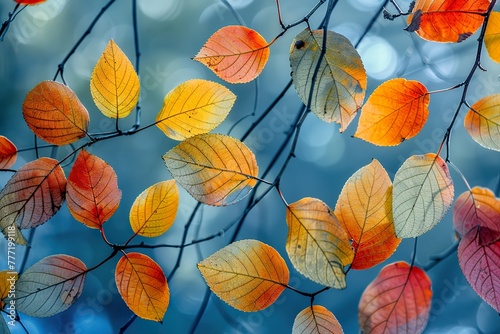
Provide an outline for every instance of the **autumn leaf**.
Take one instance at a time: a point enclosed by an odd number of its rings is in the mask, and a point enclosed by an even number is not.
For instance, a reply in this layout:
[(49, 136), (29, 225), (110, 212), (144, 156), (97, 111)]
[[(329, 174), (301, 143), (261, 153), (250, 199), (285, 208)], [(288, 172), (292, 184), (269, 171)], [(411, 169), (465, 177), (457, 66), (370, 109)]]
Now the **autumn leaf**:
[(47, 0), (14, 0), (18, 3), (22, 5), (35, 5), (40, 4), (46, 1)]
[[(332, 31), (327, 32), (326, 48), (325, 55), (319, 67), (314, 86), (312, 88), (312, 78), (316, 69), (323, 43), (323, 30), (312, 31), (307, 28), (295, 37), (290, 50), (290, 61), (294, 86), (303, 103), (310, 106), (313, 113), (322, 120), (326, 122), (335, 122), (340, 124), (340, 132), (344, 131), (353, 119), (363, 103), (367, 82), (367, 76), (361, 59), (357, 51), (346, 37)], [(308, 100), (311, 94), (311, 101)]]
[(49, 158), (43, 157), (27, 163), (20, 168), (11, 178), (0, 193), (0, 227), (5, 236), (9, 235), (9, 227), (14, 229), (15, 239), (16, 243), (25, 245), (27, 243), (18, 229), (26, 229), (35, 227), (44, 223), (52, 217), (61, 207), (65, 197), (66, 191), (66, 179), (64, 173), (57, 160)]
[(0, 169), (8, 169), (13, 166), (16, 161), (17, 157), (17, 148), (9, 139), (5, 137), (0, 135)]
[(257, 182), (258, 168), (254, 154), (240, 141), (228, 136), (216, 134), (205, 134), (189, 138), (182, 142), (165, 154), (163, 158), (168, 169), (175, 180), (180, 184), (197, 200), (206, 204), (218, 206), (230, 205), (242, 199), (248, 195)]
[(397, 248), (401, 240), (396, 237), (392, 213), (392, 184), (387, 172), (375, 158), (371, 163), (354, 173), (345, 184), (340, 195), (335, 208), (335, 215), (344, 226), (351, 240), (355, 256), (350, 268), (356, 269), (366, 269), (374, 266), (388, 259)]
[(240, 240), (225, 247), (198, 263), (198, 267), (203, 277), (212, 291), (221, 299), (238, 310), (249, 312), (260, 311), (274, 303), (285, 288), (289, 280), (289, 272), (285, 262), (278, 252), (270, 246), (256, 240)]
[(500, 151), (500, 114), (498, 111), (500, 107), (500, 94), (494, 94), (483, 98), (474, 104), (465, 116), (464, 123), (465, 128), (473, 139), (482, 146), (495, 151)]
[(79, 154), (74, 164), (68, 177), (67, 196), (67, 204), (70, 212), (75, 219), (80, 222), (91, 228), (101, 228), (104, 223), (112, 216), (117, 209), (119, 205), (121, 197), (121, 192), (118, 187), (116, 174), (112, 168), (104, 161), (98, 157), (91, 154), (83, 149)]
[(295, 318), (292, 330), (292, 334), (342, 334), (343, 332), (341, 325), (332, 313), (324, 307), (319, 305), (313, 305), (302, 310)]
[(423, 155), (415, 155), (406, 160), (397, 172), (394, 179), (393, 188), (393, 216), (395, 225), (396, 235), (401, 238), (418, 237), (433, 228), (444, 216), (452, 204), (454, 192), (454, 186), (447, 165), (441, 157), (431, 153)]
[(432, 295), (430, 279), (424, 271), (417, 267), (411, 267), (405, 262), (397, 262), (385, 266), (374, 281), (366, 288), (361, 297), (358, 310), (358, 320), (362, 332), (367, 334), (386, 333), (421, 333), (425, 327), (430, 313)]
[(175, 88), (165, 96), (163, 107), (156, 117), (156, 125), (169, 137), (175, 140), (183, 140), (195, 135), (208, 133), (222, 123), (230, 111), (236, 99), (235, 95), (225, 87), (214, 82), (198, 79), (195, 79), (184, 82)]
[(484, 43), (487, 51), (491, 59), (498, 63), (500, 62), (500, 12), (491, 12), (488, 21), (484, 37)]
[(259, 33), (252, 29), (242, 26), (227, 26), (220, 29), (212, 35), (198, 53), (193, 59), (198, 61), (205, 65), (215, 73), (220, 78), (230, 83), (245, 83), (253, 80), (260, 75), (267, 62), (270, 52), (268, 43)]
[(92, 97), (96, 105), (105, 116), (111, 118), (122, 118), (127, 117), (138, 103), (140, 86), (139, 79), (130, 61), (120, 48), (116, 44), (113, 40), (110, 40), (94, 69), (90, 79), (90, 89)]
[[(4, 270), (0, 272), (0, 310), (3, 310), (5, 305), (4, 299), (5, 299), (11, 294), (15, 292), (15, 284), (18, 278), (18, 274), (16, 272)], [(0, 333), (2, 333), (1, 330)]]
[(164, 272), (156, 262), (146, 255), (139, 253), (126, 253), (119, 261), (116, 267), (115, 276), (116, 284), (119, 292), (128, 307), (138, 316), (144, 319), (161, 322), (169, 304), (170, 296), (168, 285)]
[(169, 180), (156, 183), (142, 192), (136, 199), (133, 204), (130, 211), (130, 223), (134, 233), (148, 237), (155, 237), (160, 235), (167, 231), (173, 224), (176, 216), (179, 202), (179, 194), (178, 189), (174, 180)]
[(398, 145), (403, 141), (411, 138), (417, 135), (423, 127), (427, 120), (428, 116), (429, 95), (425, 86), (418, 81), (408, 80), (401, 78), (397, 78), (385, 82), (376, 89), (369, 98), (363, 107), (360, 118), (358, 128), (354, 136), (376, 145), (385, 146), (391, 146)]
[(417, 0), (414, 7), (413, 12), (408, 18), (408, 26), (407, 31), (415, 32), (422, 38), (426, 40), (440, 42), (450, 42), (455, 43), (463, 41), (471, 35), (480, 27), (483, 22), (485, 14), (490, 4), (490, 0), (478, 0), (474, 1), (462, 0)]
[(70, 144), (86, 136), (89, 122), (89, 114), (74, 92), (68, 87), (58, 82), (52, 81), (43, 81), (35, 86), (26, 96), (22, 106), (24, 119), (31, 130), (39, 137), (50, 144), (59, 145), (63, 145)]
[(16, 285), (16, 310), (32, 317), (49, 317), (59, 313), (70, 307), (82, 293), (87, 269), (84, 263), (80, 260), (72, 256), (59, 254), (46, 257), (34, 264), (21, 274)]
[(318, 199), (312, 198), (304, 198), (287, 206), (286, 221), (288, 225), (288, 235), (286, 243), (286, 250), (293, 265), (302, 274), (317, 283), (338, 289), (346, 288), (345, 273), (345, 267), (352, 262), (354, 255), (349, 239), (343, 227), (325, 203)]

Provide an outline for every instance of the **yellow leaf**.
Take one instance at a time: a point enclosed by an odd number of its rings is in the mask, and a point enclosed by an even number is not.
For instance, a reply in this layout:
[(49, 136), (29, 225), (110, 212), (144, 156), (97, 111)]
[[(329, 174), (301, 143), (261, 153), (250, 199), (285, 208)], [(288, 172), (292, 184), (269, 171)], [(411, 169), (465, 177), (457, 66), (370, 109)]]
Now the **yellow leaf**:
[(295, 318), (292, 330), (292, 334), (342, 334), (343, 330), (340, 324), (333, 314), (329, 310), (322, 306), (318, 305), (312, 305), (301, 311)]
[(274, 303), (285, 288), (289, 280), (289, 272), (285, 262), (276, 250), (270, 246), (256, 240), (242, 240), (233, 243), (223, 248), (199, 263), (198, 267), (209, 287), (217, 296), (230, 305), (239, 310), (249, 312), (260, 311)]
[(304, 198), (287, 206), (286, 220), (288, 225), (288, 235), (286, 243), (286, 250), (294, 267), (301, 273), (310, 279), (320, 284), (338, 289), (342, 289), (346, 287), (344, 267), (352, 263), (354, 254), (347, 235), (342, 225), (335, 217), (326, 204), (319, 199), (311, 198)]
[(171, 227), (175, 219), (179, 202), (179, 195), (175, 180), (169, 180), (157, 183), (143, 191), (136, 199), (133, 204), (130, 211), (130, 223), (134, 233), (148, 237), (155, 237), (161, 235)]
[(486, 29), (484, 39), (485, 46), (490, 58), (496, 62), (500, 62), (500, 12), (491, 12)]
[(204, 134), (209, 132), (222, 123), (230, 111), (237, 97), (230, 90), (223, 86), (214, 82), (198, 79), (194, 79), (184, 82), (175, 88), (165, 96), (163, 107), (156, 117), (156, 125), (169, 137), (175, 140), (182, 140), (200, 134)]
[(175, 180), (180, 184), (197, 200), (206, 204), (218, 206), (230, 205), (242, 199), (248, 195), (257, 182), (258, 168), (254, 154), (240, 141), (228, 136), (216, 134), (205, 134), (189, 138), (179, 144), (163, 156), (166, 166)]
[(139, 79), (130, 61), (120, 48), (116, 44), (111, 39), (97, 63), (91, 76), (90, 83), (90, 88), (92, 97), (96, 105), (105, 116), (111, 118), (123, 118), (129, 115), (138, 102), (140, 86)]
[(493, 94), (485, 97), (475, 103), (465, 116), (464, 123), (465, 128), (473, 139), (482, 146), (495, 151), (500, 151), (500, 114), (499, 110), (500, 106), (500, 94)]
[(12, 298), (13, 291), (15, 294), (15, 284), (18, 278), (18, 277), (17, 273), (11, 271), (3, 270), (4, 271), (0, 271), (0, 309), (3, 309), (5, 305), (4, 299), (6, 299), (10, 293)]

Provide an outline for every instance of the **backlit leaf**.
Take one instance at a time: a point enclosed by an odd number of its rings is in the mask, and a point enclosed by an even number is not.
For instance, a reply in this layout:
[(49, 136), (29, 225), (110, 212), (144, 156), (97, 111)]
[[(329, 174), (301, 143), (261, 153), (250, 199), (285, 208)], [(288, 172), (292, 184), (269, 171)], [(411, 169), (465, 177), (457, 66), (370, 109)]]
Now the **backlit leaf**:
[(248, 312), (262, 310), (274, 303), (285, 288), (289, 280), (289, 272), (285, 262), (278, 252), (270, 246), (256, 240), (240, 240), (225, 247), (198, 263), (198, 267), (203, 277), (212, 291), (225, 302), (237, 309)]
[(415, 31), (421, 38), (431, 41), (442, 42), (461, 42), (471, 35), (480, 27), (483, 22), (485, 14), (490, 4), (490, 0), (477, 0), (473, 1), (463, 0), (417, 0), (414, 7), (413, 12), (408, 18), (408, 26), (407, 30), (411, 32)]
[(169, 171), (175, 180), (180, 184), (197, 200), (206, 204), (218, 206), (233, 204), (247, 196), (257, 182), (258, 168), (254, 154), (240, 141), (228, 136), (216, 134), (205, 134), (189, 138), (182, 142), (165, 154), (163, 158)]
[(90, 89), (92, 97), (96, 105), (105, 116), (111, 118), (123, 118), (129, 115), (138, 102), (140, 86), (139, 79), (130, 61), (120, 48), (116, 44), (113, 40), (110, 40), (97, 63), (90, 78)]
[[(367, 82), (367, 76), (360, 57), (357, 51), (346, 37), (332, 31), (328, 31), (326, 43), (326, 53), (321, 62), (311, 97), (310, 106), (313, 113), (325, 122), (335, 122), (340, 124), (340, 132), (344, 131), (353, 119), (363, 103)], [(312, 80), (321, 52), (323, 41), (323, 30), (312, 31), (307, 28), (295, 37), (290, 50), (290, 60), (293, 83), (298, 94), (304, 104), (308, 104), (312, 86)]]
[(33, 317), (50, 317), (65, 310), (71, 306), (81, 294), (83, 289), (87, 269), (84, 263), (78, 259), (74, 257), (66, 255), (53, 255), (42, 259), (33, 265), (20, 275), (16, 285), (16, 310)]
[(376, 89), (369, 98), (363, 107), (359, 122), (358, 128), (354, 136), (376, 145), (385, 146), (391, 146), (398, 145), (403, 141), (411, 138), (417, 135), (423, 127), (428, 117), (428, 113), (429, 95), (425, 86), (418, 81), (408, 80), (401, 78), (397, 78), (385, 82)]
[(392, 215), (392, 183), (387, 173), (381, 164), (374, 159), (370, 164), (360, 169), (350, 177), (344, 186), (337, 202), (335, 210), (335, 215), (344, 226), (352, 242), (355, 255), (351, 268), (356, 269), (366, 269), (382, 262), (391, 256), (402, 240), (396, 237)]
[(477, 294), (498, 312), (500, 312), (500, 240), (489, 244), (480, 244), (481, 234), (489, 234), (485, 231), (489, 228), (477, 226), (465, 234), (459, 243), (458, 254), (459, 264), (467, 280)]
[(46, 1), (47, 0), (14, 0), (18, 3), (24, 5), (35, 5), (40, 4)]
[(411, 267), (405, 262), (397, 262), (385, 266), (374, 281), (363, 291), (358, 310), (358, 319), (361, 330), (365, 334), (388, 333), (402, 333), (409, 334), (422, 332), (426, 325), (430, 312), (432, 295), (430, 279), (424, 271), (417, 267)]
[(177, 212), (179, 201), (179, 194), (178, 189), (174, 180), (169, 180), (157, 183), (143, 191), (136, 199), (133, 204), (130, 211), (130, 220), (131, 226), (134, 232), (140, 235), (148, 237), (155, 237), (161, 235), (171, 227), (174, 222)]
[(19, 230), (36, 227), (44, 223), (52, 217), (60, 208), (64, 200), (66, 192), (66, 179), (63, 170), (59, 165), (58, 161), (50, 158), (43, 157), (27, 163), (18, 170), (11, 178), (0, 193), (0, 228), (6, 237), (9, 233), (9, 227), (14, 229), (16, 243), (23, 244), (27, 244)]
[(226, 117), (230, 111), (236, 99), (235, 95), (225, 87), (214, 82), (198, 79), (194, 79), (184, 82), (175, 88), (165, 96), (163, 107), (156, 117), (156, 125), (169, 137), (175, 140), (182, 140), (200, 134), (208, 133), (220, 124)]
[(39, 137), (49, 143), (56, 145), (64, 145), (72, 143), (86, 136), (89, 120), (89, 114), (74, 92), (68, 87), (58, 82), (52, 81), (43, 81), (35, 86), (26, 96), (22, 106), (24, 119), (31, 130)]
[(463, 236), (471, 230), (477, 227), (482, 227), (478, 231), (478, 241), (480, 245), (486, 245), (500, 239), (500, 199), (496, 198), (493, 192), (487, 188), (475, 187), (468, 191), (462, 193), (455, 202), (453, 210), (453, 218), (454, 226), (459, 235)]
[(17, 147), (7, 138), (3, 136), (0, 136), (0, 169), (7, 169), (13, 166), (16, 161), (17, 157)]
[(431, 153), (423, 155), (415, 155), (406, 160), (397, 172), (394, 179), (393, 188), (393, 215), (397, 237), (407, 238), (420, 236), (434, 227), (444, 216), (452, 204), (454, 193), (454, 186), (446, 163), (441, 157)]
[(491, 12), (487, 25), (485, 33), (484, 40), (485, 46), (491, 59), (496, 62), (500, 62), (500, 12)]
[(17, 273), (16, 273), (12, 271), (2, 270), (4, 271), (0, 271), (0, 310), (4, 308), (5, 304), (4, 299), (6, 299), (9, 295), (10, 294), (15, 293), (15, 282), (17, 281), (18, 277)]
[(481, 145), (492, 150), (500, 151), (500, 94), (494, 94), (483, 98), (475, 103), (465, 116), (464, 123), (465, 128), (474, 140)]
[(341, 325), (332, 313), (324, 307), (319, 305), (313, 305), (312, 307), (308, 307), (301, 311), (295, 318), (292, 330), (292, 334), (342, 334), (343, 332)]
[(146, 255), (139, 253), (126, 253), (119, 261), (116, 267), (115, 278), (118, 290), (123, 299), (129, 308), (138, 316), (144, 319), (161, 322), (169, 304), (170, 296), (168, 285), (164, 272), (156, 262)]
[(288, 235), (286, 243), (286, 250), (293, 265), (302, 274), (317, 283), (334, 288), (341, 289), (346, 288), (345, 273), (345, 266), (351, 264), (354, 254), (348, 237), (342, 225), (335, 217), (332, 212), (325, 203), (318, 199), (312, 198), (304, 198), (287, 206), (286, 220), (288, 225)]
[(256, 31), (243, 26), (227, 26), (222, 28), (213, 34), (193, 59), (198, 61), (204, 64), (223, 80), (232, 83), (245, 83), (255, 79), (262, 71), (267, 62), (270, 53), (269, 46), (265, 39)]
[(80, 222), (91, 228), (100, 228), (114, 213), (118, 208), (121, 198), (121, 192), (118, 187), (116, 174), (112, 167), (100, 158), (83, 150), (79, 153), (68, 177), (67, 196), (67, 204), (70, 212), (75, 219)]

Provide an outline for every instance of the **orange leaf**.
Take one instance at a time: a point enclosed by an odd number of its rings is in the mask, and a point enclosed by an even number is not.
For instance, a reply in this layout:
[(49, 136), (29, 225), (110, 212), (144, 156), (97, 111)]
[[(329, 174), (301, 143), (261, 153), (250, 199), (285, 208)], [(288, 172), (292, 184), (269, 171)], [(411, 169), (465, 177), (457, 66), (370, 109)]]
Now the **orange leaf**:
[(430, 313), (432, 295), (430, 279), (424, 271), (416, 267), (411, 267), (405, 262), (397, 262), (385, 266), (374, 281), (363, 291), (358, 310), (358, 321), (363, 333), (369, 334), (384, 333), (421, 333), (425, 327)]
[(491, 12), (488, 21), (485, 33), (484, 40), (485, 46), (490, 58), (496, 62), (500, 62), (500, 12)]
[(17, 243), (26, 244), (26, 242), (18, 229), (24, 229), (36, 227), (44, 223), (52, 217), (59, 209), (64, 201), (66, 190), (66, 180), (64, 172), (57, 161), (53, 159), (44, 157), (27, 163), (18, 170), (11, 178), (0, 193), (0, 227), (5, 236), (10, 236), (15, 233), (14, 239)]
[(7, 169), (11, 167), (15, 162), (17, 158), (17, 147), (7, 138), (3, 136), (0, 136), (0, 169)]
[(412, 14), (408, 18), (409, 26), (405, 29), (411, 32), (415, 32), (422, 38), (430, 41), (443, 42), (461, 42), (471, 35), (480, 27), (483, 22), (485, 14), (490, 4), (490, 0), (477, 0), (473, 1), (463, 0), (417, 0)]
[(101, 228), (104, 223), (112, 216), (117, 209), (121, 198), (121, 192), (118, 188), (116, 172), (106, 162), (96, 156), (90, 154), (83, 149), (79, 154), (68, 177), (67, 196), (67, 204), (70, 212), (76, 220), (91, 228)]
[(170, 294), (166, 278), (162, 269), (156, 262), (146, 255), (139, 253), (128, 253), (121, 258), (116, 266), (115, 277), (117, 287), (120, 294), (127, 305), (136, 315), (144, 319), (161, 322), (169, 304)]
[(288, 225), (288, 235), (286, 243), (286, 250), (293, 265), (302, 274), (317, 283), (334, 288), (341, 289), (346, 288), (345, 273), (345, 267), (352, 263), (354, 255), (349, 239), (342, 225), (335, 217), (328, 206), (319, 199), (311, 198), (304, 198), (287, 206), (286, 221)]
[(23, 5), (33, 5), (40, 4), (46, 1), (47, 0), (15, 0), (15, 2), (16, 2)]
[(332, 313), (324, 307), (319, 305), (313, 305), (302, 310), (295, 318), (292, 330), (292, 334), (342, 334), (343, 332), (341, 325)]
[(268, 42), (257, 32), (249, 28), (242, 26), (227, 26), (220, 29), (212, 35), (198, 53), (193, 59), (198, 61), (204, 64), (223, 80), (232, 83), (245, 83), (254, 80), (262, 71), (269, 57), (270, 52)]
[(64, 145), (72, 143), (86, 136), (89, 120), (89, 114), (74, 92), (68, 87), (58, 82), (52, 81), (43, 81), (35, 86), (26, 96), (22, 107), (24, 118), (29, 127), (36, 135), (50, 144), (59, 145)]
[(500, 107), (500, 94), (493, 94), (485, 97), (475, 103), (465, 116), (464, 123), (465, 128), (473, 139), (482, 146), (495, 151), (500, 151), (500, 114), (498, 111)]
[(359, 122), (358, 128), (354, 136), (376, 145), (385, 146), (391, 146), (398, 145), (403, 141), (411, 138), (417, 135), (423, 127), (428, 117), (429, 94), (425, 86), (417, 81), (408, 80), (401, 78), (397, 78), (385, 82), (376, 89), (363, 107)]
[(335, 215), (344, 226), (353, 242), (355, 256), (351, 268), (356, 269), (366, 269), (374, 266), (388, 259), (397, 248), (401, 240), (396, 237), (392, 213), (392, 184), (387, 172), (375, 158), (370, 164), (360, 169), (351, 176), (344, 186), (337, 202), (335, 210)]
[(3, 309), (5, 305), (4, 299), (6, 299), (10, 294), (11, 299), (13, 296), (13, 292), (15, 295), (15, 284), (18, 278), (18, 276), (16, 272), (4, 270), (0, 272), (0, 309)]
[(274, 248), (256, 240), (240, 240), (225, 247), (198, 263), (199, 270), (212, 291), (221, 299), (233, 307), (242, 311), (250, 312), (263, 310), (275, 302), (284, 289), (289, 280), (289, 272), (284, 260)]

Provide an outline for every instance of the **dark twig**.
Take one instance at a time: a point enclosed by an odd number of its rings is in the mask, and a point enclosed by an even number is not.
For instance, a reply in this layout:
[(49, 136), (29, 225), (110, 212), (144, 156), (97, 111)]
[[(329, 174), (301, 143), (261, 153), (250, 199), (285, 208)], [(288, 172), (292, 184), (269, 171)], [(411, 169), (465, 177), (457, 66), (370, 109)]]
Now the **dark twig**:
[(8, 19), (4, 22), (3, 22), (1, 27), (0, 28), (0, 42), (3, 42), (5, 36), (9, 28), (11, 23), (13, 22), (15, 18), (26, 6), (23, 7), (18, 11), (20, 4), (16, 4), (12, 12), (9, 12), (8, 17)]
[[(135, 69), (138, 76), (140, 73), (140, 58), (141, 54), (140, 49), (139, 38), (137, 18), (137, 0), (132, 0), (132, 16), (134, 36), (135, 56), (136, 61), (135, 65)], [(139, 95), (139, 100), (136, 107), (136, 115), (135, 122), (130, 131), (135, 131), (140, 127), (141, 121), (141, 98)]]

